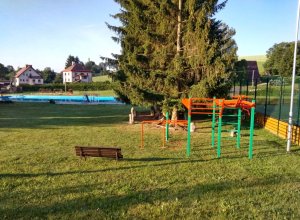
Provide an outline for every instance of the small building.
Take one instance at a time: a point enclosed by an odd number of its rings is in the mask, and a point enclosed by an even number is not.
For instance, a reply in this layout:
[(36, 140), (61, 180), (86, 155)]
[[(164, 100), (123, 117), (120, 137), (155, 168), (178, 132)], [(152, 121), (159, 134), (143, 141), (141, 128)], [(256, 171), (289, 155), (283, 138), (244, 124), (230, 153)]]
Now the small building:
[(2, 81), (0, 81), (0, 93), (4, 92), (10, 89), (11, 83), (10, 81), (6, 80)]
[(257, 79), (259, 82), (260, 76), (259, 71), (257, 63), (257, 61), (246, 61), (247, 63), (247, 78), (248, 82), (253, 82), (251, 81), (255, 82)]
[(63, 75), (63, 83), (84, 82), (89, 83), (87, 82), (92, 82), (92, 75), (91, 71), (86, 69), (83, 65), (78, 63), (72, 62), (72, 65), (68, 67), (64, 70), (62, 71)]
[(41, 75), (31, 66), (33, 65), (26, 65), (26, 66), (19, 70), (16, 74), (14, 78), (14, 84), (15, 86), (19, 86), (23, 84), (36, 85), (36, 84), (40, 85), (43, 84), (43, 79)]

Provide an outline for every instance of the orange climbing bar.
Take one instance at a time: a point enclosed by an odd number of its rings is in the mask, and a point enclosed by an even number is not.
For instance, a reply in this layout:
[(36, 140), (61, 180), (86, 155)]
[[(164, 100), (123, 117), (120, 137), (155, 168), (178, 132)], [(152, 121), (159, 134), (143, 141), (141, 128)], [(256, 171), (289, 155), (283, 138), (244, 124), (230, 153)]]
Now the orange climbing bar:
[[(165, 123), (172, 124), (177, 124), (183, 126), (187, 126), (188, 122), (187, 120), (146, 120), (141, 122), (141, 144), (140, 148), (144, 148), (144, 124), (149, 124), (156, 123), (158, 125), (164, 126), (167, 124)], [(163, 127), (162, 140), (163, 148), (165, 145), (165, 127)]]

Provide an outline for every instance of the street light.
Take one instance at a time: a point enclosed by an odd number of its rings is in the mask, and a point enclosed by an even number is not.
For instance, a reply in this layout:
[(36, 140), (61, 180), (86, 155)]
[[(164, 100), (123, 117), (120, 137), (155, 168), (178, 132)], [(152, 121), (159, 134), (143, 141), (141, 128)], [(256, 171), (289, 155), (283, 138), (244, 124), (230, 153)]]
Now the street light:
[(287, 152), (290, 152), (291, 145), (292, 131), (292, 124), (293, 110), (293, 106), (294, 88), (295, 78), (296, 68), (296, 64), (297, 48), (298, 38), (299, 26), (299, 22), (300, 4), (300, 0), (298, 0), (297, 18), (296, 25), (296, 35), (294, 51), (293, 67), (292, 78), (291, 94), (290, 107), (288, 125), (288, 131), (287, 148)]

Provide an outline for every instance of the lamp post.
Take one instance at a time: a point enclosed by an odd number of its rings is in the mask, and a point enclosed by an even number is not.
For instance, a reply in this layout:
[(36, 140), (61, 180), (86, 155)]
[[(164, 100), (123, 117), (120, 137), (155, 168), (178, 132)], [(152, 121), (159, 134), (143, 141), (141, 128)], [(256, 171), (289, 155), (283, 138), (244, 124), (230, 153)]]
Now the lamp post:
[(291, 93), (290, 106), (288, 124), (288, 129), (287, 148), (287, 152), (290, 152), (291, 145), (292, 131), (292, 126), (293, 108), (294, 89), (295, 80), (296, 66), (297, 48), (298, 38), (299, 26), (299, 22), (300, 4), (300, 0), (298, 0), (297, 18), (296, 25), (296, 35), (294, 51), (293, 67), (292, 78)]

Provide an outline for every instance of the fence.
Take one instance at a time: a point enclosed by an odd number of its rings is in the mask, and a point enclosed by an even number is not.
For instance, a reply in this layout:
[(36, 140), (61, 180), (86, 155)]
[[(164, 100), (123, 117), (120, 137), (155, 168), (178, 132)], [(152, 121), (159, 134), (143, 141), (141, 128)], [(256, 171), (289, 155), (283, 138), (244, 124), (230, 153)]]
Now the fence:
[[(288, 115), (290, 107), (291, 82), (291, 78), (273, 77), (266, 77), (259, 80), (251, 81), (234, 81), (232, 88), (229, 95), (246, 95), (256, 100), (256, 111), (262, 113), (266, 117), (268, 116), (279, 120), (284, 122), (288, 122)], [(300, 125), (300, 77), (297, 77), (295, 83), (293, 114), (293, 125)]]
[[(286, 138), (287, 136), (288, 119), (289, 115), (290, 107), (291, 82), (291, 78), (285, 77), (280, 77), (264, 77), (259, 80), (249, 81), (234, 81), (230, 94), (231, 96), (236, 95), (246, 95), (256, 100), (256, 111), (258, 112), (257, 117), (259, 118), (258, 122), (267, 129), (281, 137)], [(297, 77), (295, 81), (295, 85), (293, 111), (293, 142), (299, 144), (300, 134), (299, 136), (300, 114), (300, 77)]]

